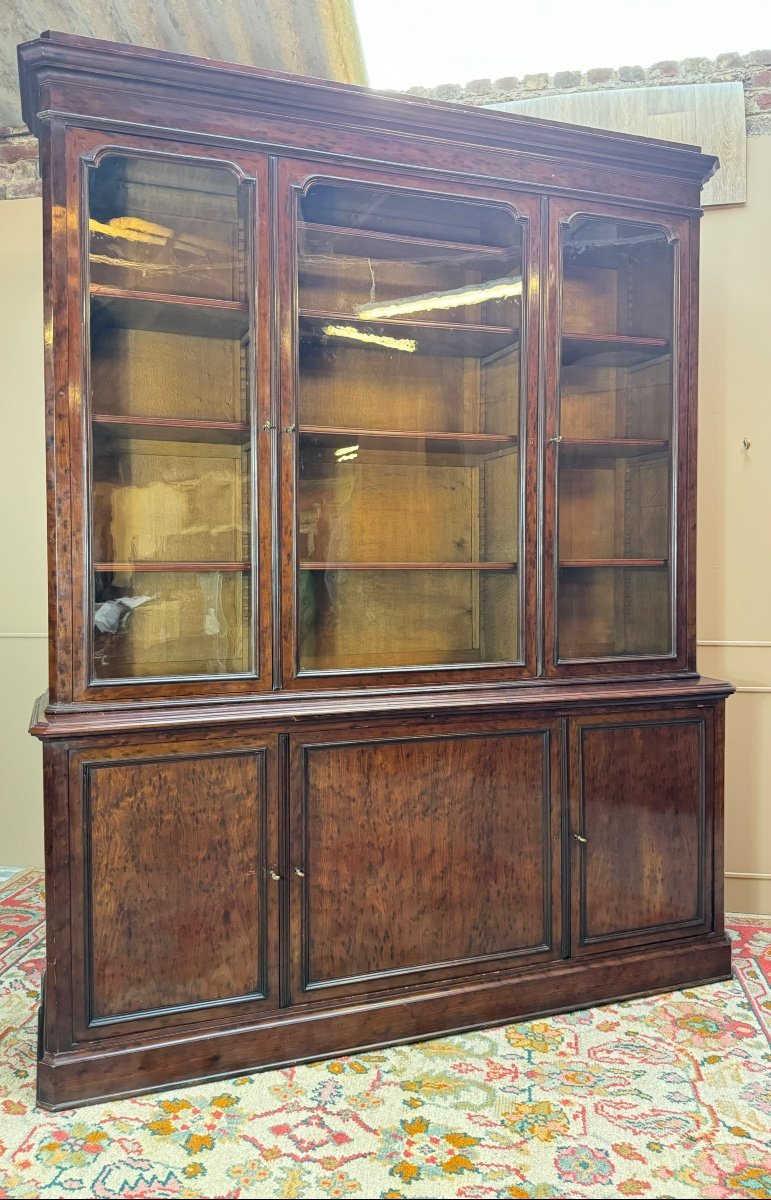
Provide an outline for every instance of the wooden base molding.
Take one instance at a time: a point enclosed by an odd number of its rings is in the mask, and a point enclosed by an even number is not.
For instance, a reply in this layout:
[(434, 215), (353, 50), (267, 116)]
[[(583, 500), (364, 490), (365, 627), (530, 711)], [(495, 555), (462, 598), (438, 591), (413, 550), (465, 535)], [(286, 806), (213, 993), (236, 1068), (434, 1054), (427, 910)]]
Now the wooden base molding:
[(731, 977), (730, 942), (722, 937), (672, 943), (665, 950), (652, 946), (648, 950), (604, 956), (591, 962), (561, 963), (504, 979), (492, 979), (415, 995), (333, 1009), (282, 1012), (278, 1017), (252, 1026), (194, 1032), (186, 1036), (144, 1041), (138, 1046), (119, 1038), (109, 1049), (87, 1046), (59, 1054), (48, 1051), (41, 1036), (39, 1057), (38, 1102), (42, 1108), (54, 1110), (267, 1069), (440, 1036), (597, 1005), (615, 1003), (672, 989), (711, 984)]

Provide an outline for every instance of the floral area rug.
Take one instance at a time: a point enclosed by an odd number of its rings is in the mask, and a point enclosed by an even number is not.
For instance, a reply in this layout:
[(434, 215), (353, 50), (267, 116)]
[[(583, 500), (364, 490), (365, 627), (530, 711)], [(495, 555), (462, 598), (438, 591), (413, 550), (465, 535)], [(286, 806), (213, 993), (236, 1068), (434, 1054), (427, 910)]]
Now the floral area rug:
[(37, 990), (44, 957), (41, 875), (30, 870), (0, 884), (0, 1197), (416, 1197), (521, 1198), (580, 1197), (771, 1197), (771, 918), (733, 917), (735, 979), (722, 984), (439, 1040), (53, 1114), (36, 1110), (34, 1088)]

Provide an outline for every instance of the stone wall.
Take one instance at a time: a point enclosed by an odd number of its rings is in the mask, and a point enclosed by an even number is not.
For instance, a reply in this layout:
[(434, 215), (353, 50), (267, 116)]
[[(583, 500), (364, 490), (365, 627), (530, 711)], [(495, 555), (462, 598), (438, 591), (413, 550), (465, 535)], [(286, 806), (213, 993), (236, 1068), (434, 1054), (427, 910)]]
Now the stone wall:
[(744, 88), (748, 135), (771, 134), (771, 48), (742, 55), (732, 52), (719, 55), (715, 60), (704, 58), (688, 58), (681, 61), (660, 61), (647, 68), (642, 66), (598, 67), (585, 71), (560, 71), (552, 75), (541, 73), (526, 75), (521, 79), (514, 77), (472, 80), (464, 85), (450, 83), (431, 88), (417, 86), (409, 89), (407, 94), (474, 105), (484, 105), (568, 93), (629, 88), (733, 81), (742, 81)]
[(33, 197), (41, 194), (41, 185), (38, 170), (38, 141), (25, 129), (10, 129), (0, 127), (0, 200)]

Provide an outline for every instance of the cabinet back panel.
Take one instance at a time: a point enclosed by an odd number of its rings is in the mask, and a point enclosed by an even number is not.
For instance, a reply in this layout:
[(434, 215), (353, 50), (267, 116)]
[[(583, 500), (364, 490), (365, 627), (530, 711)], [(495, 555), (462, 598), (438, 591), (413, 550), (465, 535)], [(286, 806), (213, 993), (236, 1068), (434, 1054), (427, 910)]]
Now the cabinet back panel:
[(263, 991), (259, 932), (265, 921), (262, 872), (258, 869), (263, 859), (264, 753), (254, 753), (95, 766), (88, 769), (88, 802), (91, 1016), (101, 1018), (173, 1006), (196, 1004)]
[(242, 346), (238, 340), (196, 337), (164, 332), (115, 327), (106, 329), (92, 338), (91, 383), (93, 412), (115, 415), (234, 421), (247, 420), (246, 374)]
[(304, 937), (308, 984), (533, 948), (548, 944), (549, 830), (548, 739), (542, 733), (318, 747), (306, 751), (306, 827), (307, 929)]
[(567, 438), (613, 438), (618, 437), (667, 439), (671, 437), (671, 361), (668, 355), (632, 368), (601, 366), (589, 361), (578, 362), (562, 368), (560, 376), (560, 434)]
[(559, 591), (559, 656), (560, 660), (635, 655), (659, 655), (671, 652), (671, 607), (668, 569), (598, 567), (560, 570)]
[(239, 561), (249, 557), (248, 526), (248, 459), (238, 447), (193, 445), (124, 439), (95, 460), (94, 505), (94, 559), (98, 562), (157, 561)]
[(464, 423), (465, 377), (461, 359), (444, 356), (416, 355), (374, 348), (360, 349), (342, 345), (334, 346), (309, 342), (301, 345), (300, 354), (301, 365), (299, 414), (301, 423), (311, 425), (391, 429), (447, 431), (475, 431), (475, 422)]
[(322, 561), (390, 561), (401, 562), (438, 561), (474, 561), (477, 515), (474, 509), (474, 468), (465, 466), (433, 466), (420, 464), (414, 455), (411, 463), (395, 464), (372, 461), (377, 452), (359, 451), (357, 461), (329, 464), (324, 475), (308, 481), (301, 473), (298, 504), (301, 535), (300, 557)]
[(513, 661), (518, 658), (517, 621), (518, 583), (515, 571), (495, 572), (497, 583), (490, 589), (483, 571), (463, 570), (330, 570), (300, 572), (300, 664), (303, 671), (474, 663), (482, 661), (482, 644), (495, 646), (496, 661)]
[(670, 521), (669, 460), (662, 455), (645, 459), (609, 459), (600, 465), (560, 469), (559, 540), (560, 560), (603, 558), (634, 558), (667, 559), (669, 555)]
[(306, 670), (386, 666), (421, 665), (449, 662), (477, 661), (480, 652), (473, 642), (473, 618), (475, 603), (475, 572), (418, 570), (408, 571), (329, 570), (304, 572), (301, 587), (301, 667)]
[[(458, 265), (443, 268), (428, 264), (420, 265), (374, 259), (324, 255), (303, 257), (300, 261), (299, 285), (302, 308), (355, 316), (358, 306), (399, 300), (468, 287), (485, 283), (496, 277), (496, 271), (465, 269)], [(445, 318), (455, 322), (517, 327), (520, 311), (510, 298), (473, 305), (459, 305), (444, 313)]]
[(609, 558), (614, 556), (616, 492), (616, 472), (612, 463), (600, 468), (560, 469), (559, 538), (560, 559)]

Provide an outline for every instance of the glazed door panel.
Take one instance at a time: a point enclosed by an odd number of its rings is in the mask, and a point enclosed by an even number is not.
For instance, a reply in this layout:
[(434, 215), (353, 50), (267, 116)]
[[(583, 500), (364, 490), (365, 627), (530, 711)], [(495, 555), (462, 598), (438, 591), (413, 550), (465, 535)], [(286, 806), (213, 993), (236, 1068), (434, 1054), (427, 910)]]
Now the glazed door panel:
[(494, 729), (479, 733), (401, 730), (377, 730), (361, 740), (296, 742), (292, 748), (293, 832), (291, 915), (294, 1002), (338, 991), (368, 991), (549, 960), (559, 956), (559, 772), (556, 722)]
[(453, 682), (507, 668), (507, 678), (535, 672), (534, 568), (535, 538), (525, 534), (535, 490), (535, 418), (537, 362), (540, 209), (534, 197), (500, 190), (476, 193), (449, 183), (430, 188), (422, 177), (285, 162), (280, 167), (282, 467), (283, 523), (283, 678), (294, 687), (350, 686), (356, 676), (388, 671), (389, 682), (420, 682), (450, 669)]
[(275, 1005), (277, 985), (276, 902), (277, 848), (272, 794), (274, 749), (270, 743), (247, 749), (230, 746), (215, 750), (193, 742), (116, 751), (95, 749), (73, 757), (71, 781), (82, 837), (75, 850), (72, 879), (73, 909), (84, 914), (75, 942), (75, 995), (85, 996), (85, 1012), (75, 1014), (76, 1039), (103, 1036), (131, 1028), (206, 1019), (208, 1009), (219, 1014), (233, 1002), (261, 1010)]
[(571, 721), (570, 735), (570, 788), (572, 883), (572, 939), (574, 955), (710, 931), (712, 916), (708, 906), (712, 875), (713, 751), (713, 713), (695, 711), (676, 716), (614, 717)]
[(550, 262), (547, 352), (545, 577), (545, 623), (547, 670), (552, 675), (628, 673), (684, 667), (687, 661), (689, 589), (687, 543), (693, 532), (685, 519), (688, 488), (694, 484), (689, 452), (689, 416), (695, 383), (689, 371), (688, 334), (690, 310), (690, 220), (671, 216), (659, 224), (646, 213), (602, 207), (585, 209), (572, 201), (550, 202)]
[(84, 536), (74, 539), (74, 693), (90, 698), (251, 692), (271, 687), (271, 459), (269, 307), (270, 253), (266, 159), (256, 154), (224, 159), (210, 149), (149, 138), (122, 138), (106, 145), (104, 136), (77, 131), (68, 150), (73, 162), (70, 241), (78, 244), (83, 268), (83, 330), (77, 303), (71, 309), (72, 378), (82, 382), (70, 415), (71, 460), (83, 477), (73, 479), (73, 525), (83, 524)]

